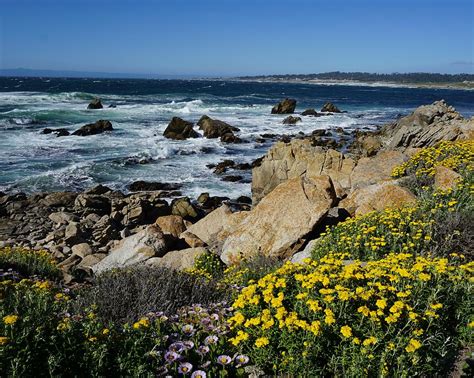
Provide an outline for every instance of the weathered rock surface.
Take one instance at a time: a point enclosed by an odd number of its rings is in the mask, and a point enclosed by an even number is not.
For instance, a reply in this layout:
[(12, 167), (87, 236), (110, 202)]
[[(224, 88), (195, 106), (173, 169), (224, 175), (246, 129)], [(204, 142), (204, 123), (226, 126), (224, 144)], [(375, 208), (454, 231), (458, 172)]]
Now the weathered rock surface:
[(178, 140), (183, 140), (189, 138), (196, 138), (200, 136), (193, 128), (193, 123), (184, 120), (178, 117), (173, 117), (165, 130), (163, 134), (166, 138)]
[(445, 190), (454, 188), (459, 182), (462, 178), (462, 176), (456, 172), (450, 169), (443, 166), (437, 166), (435, 168), (434, 183), (434, 187), (438, 189)]
[(236, 229), (227, 238), (222, 248), (221, 259), (227, 264), (235, 263), (243, 257), (247, 258), (257, 254), (279, 257), (290, 256), (296, 251), (301, 244), (301, 239), (310, 232), (323, 218), (336, 200), (336, 194), (330, 176), (323, 176), (309, 176), (292, 178), (278, 186), (259, 203), (254, 209), (249, 212)]
[(294, 113), (294, 111), (296, 107), (296, 100), (292, 99), (286, 98), (272, 108), (271, 113), (274, 114), (289, 114)]
[(161, 216), (156, 220), (155, 224), (159, 226), (163, 233), (171, 235), (177, 239), (186, 229), (183, 218), (178, 215), (169, 215), (167, 216)]
[(429, 105), (420, 106), (411, 114), (402, 118), (397, 121), (382, 128), (380, 135), (382, 143), (386, 149), (390, 149), (399, 148), (403, 149), (410, 148), (419, 148), (428, 146), (432, 146), (442, 140), (452, 141), (462, 139), (469, 139), (474, 137), (474, 119), (467, 120), (451, 106), (447, 105), (445, 101), (441, 100)]
[(165, 267), (173, 270), (180, 271), (190, 269), (194, 266), (194, 262), (196, 258), (204, 254), (208, 253), (206, 249), (202, 247), (195, 248), (191, 248), (173, 251), (168, 252), (167, 254), (162, 257), (158, 257), (152, 258), (146, 261), (146, 264), (157, 267)]
[(376, 155), (372, 157), (359, 159), (350, 176), (351, 185), (353, 189), (359, 188), (379, 182), (383, 180), (387, 180), (391, 178), (391, 174), (394, 168), (400, 165), (408, 159), (408, 156), (402, 152), (397, 150), (389, 150), (385, 151), (381, 151)]
[(384, 181), (355, 190), (339, 203), (339, 207), (346, 209), (352, 216), (357, 216), (365, 214), (375, 210), (380, 211), (389, 208), (399, 208), (407, 204), (416, 202), (416, 196), (408, 190), (398, 185), (393, 181)]
[(103, 107), (103, 106), (100, 99), (98, 98), (94, 98), (89, 104), (87, 108), (88, 109), (102, 109)]
[(252, 172), (252, 194), (254, 205), (280, 184), (290, 179), (304, 175), (311, 176), (326, 174), (330, 176), (334, 184), (338, 197), (346, 194), (351, 187), (350, 176), (355, 165), (355, 161), (351, 158), (347, 158), (341, 153), (331, 149), (326, 150), (318, 146), (313, 146), (309, 140), (293, 140), (287, 144), (279, 142), (274, 145), (263, 159), (260, 166), (254, 168)]
[(328, 102), (324, 104), (321, 110), (321, 112), (339, 113), (341, 113), (341, 110), (336, 106), (332, 103), (330, 102)]
[(167, 249), (163, 232), (155, 225), (150, 225), (145, 229), (137, 233), (122, 240), (117, 247), (113, 248), (105, 258), (91, 268), (97, 274), (115, 268), (120, 268), (143, 262), (153, 257), (161, 257), (166, 253)]
[(112, 131), (113, 129), (112, 124), (110, 121), (106, 120), (100, 120), (94, 123), (90, 124), (88, 124), (83, 126), (79, 129), (73, 132), (72, 135), (79, 136), (87, 136), (99, 134), (108, 131)]
[(282, 121), (283, 124), (295, 124), (302, 121), (301, 117), (289, 116)]
[(199, 221), (189, 227), (186, 231), (188, 233), (192, 233), (207, 244), (209, 245), (213, 244), (216, 240), (217, 236), (224, 228), (228, 226), (231, 221), (232, 212), (229, 206), (224, 204), (222, 206), (208, 214), (208, 215)]

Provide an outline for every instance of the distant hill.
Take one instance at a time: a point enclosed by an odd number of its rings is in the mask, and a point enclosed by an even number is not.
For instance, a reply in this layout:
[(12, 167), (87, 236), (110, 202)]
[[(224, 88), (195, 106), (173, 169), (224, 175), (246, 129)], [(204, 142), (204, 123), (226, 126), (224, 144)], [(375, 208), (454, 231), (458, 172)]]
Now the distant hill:
[(134, 79), (132, 78), (145, 79), (167, 79), (190, 78), (198, 77), (193, 75), (171, 75), (149, 74), (125, 73), (90, 72), (84, 71), (71, 71), (63, 70), (65, 71), (51, 70), (42, 70), (19, 68), (13, 69), (0, 69), (0, 76), (13, 77), (48, 77), (53, 78), (57, 77), (78, 78), (127, 78)]
[(332, 81), (355, 81), (368, 83), (377, 82), (385, 82), (405, 84), (430, 83), (451, 83), (474, 82), (474, 74), (452, 74), (430, 73), (398, 73), (384, 74), (361, 72), (344, 72), (337, 71), (333, 72), (308, 74), (265, 75), (255, 76), (244, 76), (238, 77), (238, 79), (249, 80), (280, 80), (284, 81), (289, 80), (296, 80), (307, 81), (311, 80)]

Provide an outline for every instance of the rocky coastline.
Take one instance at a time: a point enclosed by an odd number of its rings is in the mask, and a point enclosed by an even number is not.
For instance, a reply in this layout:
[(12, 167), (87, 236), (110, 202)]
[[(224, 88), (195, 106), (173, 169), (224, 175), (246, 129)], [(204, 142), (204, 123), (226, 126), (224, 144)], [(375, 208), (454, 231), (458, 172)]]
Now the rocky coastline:
[[(164, 266), (179, 270), (191, 268), (196, 257), (208, 253), (216, 253), (226, 265), (257, 254), (283, 259), (300, 259), (309, 254), (307, 246), (329, 225), (336, 224), (346, 218), (389, 207), (396, 207), (414, 201), (414, 195), (397, 180), (391, 178), (392, 170), (405, 161), (420, 148), (434, 145), (443, 140), (453, 141), (474, 138), (474, 119), (466, 119), (442, 100), (429, 105), (420, 106), (413, 113), (382, 127), (376, 132), (359, 131), (352, 134), (339, 130), (315, 130), (311, 135), (297, 134), (293, 136), (261, 135), (262, 141), (271, 140), (276, 142), (264, 156), (251, 164), (239, 164), (229, 159), (209, 166), (226, 181), (243, 181), (240, 170), (252, 170), (252, 198), (242, 196), (238, 198), (215, 197), (203, 192), (197, 199), (183, 197), (178, 184), (141, 181), (132, 183), (127, 194), (99, 185), (82, 192), (26, 193), (0, 193), (0, 246), (21, 246), (49, 251), (59, 263), (66, 283), (82, 282), (105, 270), (136, 264)], [(238, 129), (222, 121), (203, 116), (197, 124), (206, 138), (218, 138), (225, 143), (242, 143)], [(295, 117), (296, 100), (285, 99), (271, 110), (274, 114), (290, 114), (285, 121), (290, 127), (302, 116), (325, 116), (341, 111), (334, 104), (326, 103), (320, 112), (310, 108)], [(189, 121), (174, 117), (165, 131), (165, 136), (177, 140), (200, 136)], [(105, 120), (79, 128), (74, 134), (84, 136), (113, 131), (112, 124)], [(442, 186), (455, 180), (455, 173), (444, 170), (435, 178)], [(47, 129), (43, 133), (67, 136), (63, 131)], [(102, 103), (95, 101), (90, 106), (95, 109)]]

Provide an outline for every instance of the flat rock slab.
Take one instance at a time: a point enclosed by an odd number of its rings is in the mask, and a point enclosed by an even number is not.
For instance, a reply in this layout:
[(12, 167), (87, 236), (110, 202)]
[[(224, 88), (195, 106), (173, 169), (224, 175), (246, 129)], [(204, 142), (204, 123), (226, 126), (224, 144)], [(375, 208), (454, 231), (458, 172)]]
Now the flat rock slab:
[(292, 255), (303, 237), (309, 233), (325, 216), (336, 200), (336, 194), (330, 177), (326, 175), (321, 176), (299, 177), (290, 179), (276, 187), (272, 192), (262, 199), (260, 203), (245, 217), (235, 231), (228, 236), (222, 248), (221, 259), (228, 265), (237, 262), (241, 259), (251, 257), (259, 254), (274, 257), (283, 257)]

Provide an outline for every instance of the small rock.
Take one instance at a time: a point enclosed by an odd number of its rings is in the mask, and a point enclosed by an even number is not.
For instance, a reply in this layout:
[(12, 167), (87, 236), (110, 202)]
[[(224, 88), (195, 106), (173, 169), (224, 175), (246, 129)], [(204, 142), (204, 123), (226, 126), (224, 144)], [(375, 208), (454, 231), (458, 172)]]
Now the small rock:
[(102, 109), (103, 107), (103, 106), (100, 99), (98, 98), (94, 98), (89, 104), (87, 108), (88, 109)]
[(112, 131), (113, 129), (112, 124), (110, 121), (106, 120), (100, 120), (94, 123), (90, 124), (88, 124), (83, 126), (79, 129), (72, 133), (72, 135), (79, 136), (87, 136), (99, 134), (108, 131)]
[(330, 102), (328, 102), (324, 104), (321, 110), (321, 112), (339, 113), (341, 113), (341, 110), (336, 106), (332, 103)]
[(178, 117), (173, 117), (165, 130), (163, 134), (166, 138), (178, 140), (183, 140), (189, 138), (196, 138), (200, 136), (193, 128), (193, 123), (184, 120)]
[(88, 243), (81, 243), (73, 246), (72, 247), (72, 254), (78, 256), (82, 258), (91, 254), (92, 254), (92, 249)]
[(271, 113), (274, 114), (289, 114), (294, 113), (294, 111), (296, 107), (296, 100), (292, 99), (286, 98), (279, 103), (273, 107)]

